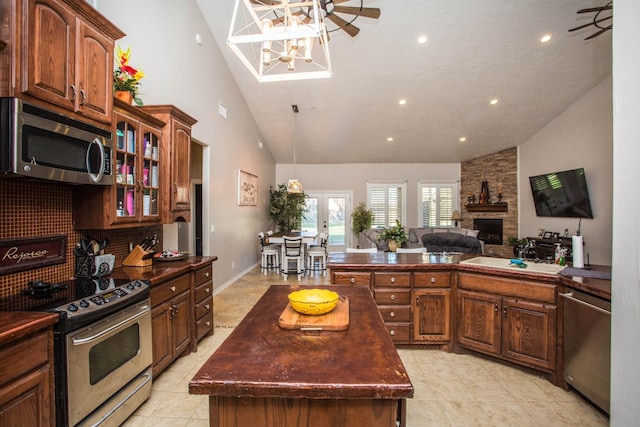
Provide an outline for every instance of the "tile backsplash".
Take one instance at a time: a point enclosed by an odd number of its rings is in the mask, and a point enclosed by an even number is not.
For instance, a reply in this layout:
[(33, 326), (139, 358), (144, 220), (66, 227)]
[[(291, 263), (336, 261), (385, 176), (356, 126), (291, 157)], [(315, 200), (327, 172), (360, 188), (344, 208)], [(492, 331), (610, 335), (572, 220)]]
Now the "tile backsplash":
[(109, 237), (110, 243), (104, 252), (114, 254), (116, 258), (115, 267), (121, 266), (122, 262), (129, 252), (129, 243), (139, 243), (146, 236), (157, 234), (159, 238), (158, 248), (162, 249), (162, 226), (158, 225), (114, 230), (74, 230), (72, 219), (72, 187), (68, 184), (43, 181), (32, 181), (20, 178), (9, 178), (1, 177), (0, 182), (0, 240), (60, 234), (67, 235), (66, 263), (54, 265), (8, 274), (0, 274), (0, 298), (15, 294), (25, 287), (29, 281), (38, 280), (52, 283), (61, 282), (74, 277), (75, 271), (75, 258), (73, 251), (74, 245), (87, 235), (99, 241)]

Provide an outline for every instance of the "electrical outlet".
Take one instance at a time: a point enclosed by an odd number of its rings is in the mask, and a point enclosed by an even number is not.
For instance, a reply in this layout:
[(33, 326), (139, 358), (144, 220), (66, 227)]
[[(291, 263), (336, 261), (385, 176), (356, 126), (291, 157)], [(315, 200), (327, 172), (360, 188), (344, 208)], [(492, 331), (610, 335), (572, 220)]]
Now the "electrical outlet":
[(212, 234), (215, 230), (214, 225), (210, 225), (210, 231)]
[(231, 265), (232, 269), (236, 268), (235, 267), (235, 262), (232, 262)]

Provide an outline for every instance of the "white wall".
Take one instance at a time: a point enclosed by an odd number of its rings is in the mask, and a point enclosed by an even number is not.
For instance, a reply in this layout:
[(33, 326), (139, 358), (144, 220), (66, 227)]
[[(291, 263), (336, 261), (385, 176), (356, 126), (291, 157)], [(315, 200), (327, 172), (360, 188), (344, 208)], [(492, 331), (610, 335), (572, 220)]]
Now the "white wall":
[(529, 176), (584, 167), (594, 218), (581, 220), (581, 230), (585, 243), (585, 259), (588, 253), (591, 264), (611, 265), (611, 241), (613, 172), (612, 95), (612, 80), (608, 77), (531, 138), (519, 147), (518, 157), (519, 227), (519, 236), (535, 236), (539, 228), (563, 233), (566, 228), (572, 236), (578, 228), (578, 218), (552, 218), (536, 216), (529, 180)]
[(640, 52), (637, 45), (640, 35), (638, 20), (640, 16), (640, 3), (636, 0), (616, 0), (614, 13), (613, 44), (613, 91), (614, 141), (613, 154), (614, 173), (613, 216), (613, 242), (612, 325), (611, 426), (640, 426), (640, 406), (638, 402), (640, 390), (640, 315), (640, 199), (637, 195), (640, 181), (640, 146), (637, 139), (640, 134), (640, 122), (638, 118), (640, 106)]
[[(214, 287), (224, 283), (258, 261), (257, 233), (268, 226), (267, 206), (269, 185), (275, 182), (275, 162), (269, 150), (258, 148), (258, 139), (262, 137), (234, 80), (194, 0), (135, 0), (99, 1), (99, 11), (124, 31), (128, 35), (117, 43), (123, 48), (131, 47), (131, 65), (139, 68), (147, 75), (141, 82), (141, 97), (146, 104), (173, 104), (198, 120), (193, 129), (193, 136), (205, 145), (203, 155), (204, 237), (203, 245), (205, 255), (216, 255), (220, 258), (214, 265)], [(237, 207), (237, 169), (241, 169), (259, 176), (259, 207)], [(177, 225), (164, 227), (168, 244), (177, 244)], [(222, 119), (218, 114), (219, 100), (227, 107), (228, 119)], [(202, 37), (202, 45), (196, 44), (196, 33)], [(216, 228), (214, 233), (209, 232), (211, 224)]]
[[(448, 163), (446, 164), (325, 164), (321, 165), (313, 164), (296, 165), (296, 177), (302, 184), (305, 192), (331, 190), (349, 190), (353, 192), (352, 207), (367, 199), (366, 186), (368, 181), (407, 181), (407, 220), (405, 226), (415, 228), (418, 224), (418, 181), (456, 182), (460, 181), (460, 163)], [(285, 183), (294, 176), (294, 169), (292, 164), (277, 164), (276, 169), (276, 183)]]

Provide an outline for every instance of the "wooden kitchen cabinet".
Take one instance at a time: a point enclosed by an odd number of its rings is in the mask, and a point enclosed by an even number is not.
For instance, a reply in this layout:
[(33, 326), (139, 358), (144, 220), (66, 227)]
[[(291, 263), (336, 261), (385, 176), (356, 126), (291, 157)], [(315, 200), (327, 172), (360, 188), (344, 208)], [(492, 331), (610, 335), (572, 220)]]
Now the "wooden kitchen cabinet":
[(208, 265), (199, 269), (194, 271), (195, 301), (195, 329), (193, 347), (192, 351), (195, 351), (195, 347), (198, 341), (208, 335), (213, 334), (213, 277), (212, 264)]
[(178, 220), (190, 222), (191, 213), (190, 194), (190, 161), (191, 127), (198, 121), (172, 105), (155, 105), (141, 107), (144, 111), (166, 123), (163, 133), (160, 155), (162, 166), (161, 174), (162, 178), (161, 182), (162, 194), (161, 214), (163, 223), (172, 223)]
[(147, 114), (139, 109), (115, 98), (114, 121), (115, 146), (112, 162), (115, 173), (115, 181), (113, 185), (100, 187), (80, 186), (73, 188), (73, 213), (74, 227), (81, 229), (105, 229), (142, 226), (161, 223), (162, 192), (160, 186), (163, 170), (161, 154), (164, 122)]
[(85, 1), (79, 0), (15, 0), (2, 2), (2, 16), (6, 13), (15, 14), (16, 20), (9, 20), (9, 26), (3, 26), (0, 37), (7, 39), (9, 61), (0, 61), (3, 75), (8, 76), (0, 81), (0, 95), (45, 101), (51, 108), (60, 112), (72, 112), (82, 117), (108, 124), (112, 123), (112, 76), (115, 40), (123, 37), (124, 33), (107, 20)]
[(553, 372), (557, 367), (556, 355), (557, 336), (556, 329), (557, 308), (556, 303), (557, 289), (556, 285), (465, 273), (460, 273), (458, 285), (458, 317), (457, 342), (464, 347), (495, 356), (523, 365)]
[(56, 319), (47, 322), (44, 326), (48, 326), (18, 339), (11, 343), (0, 346), (0, 359), (2, 363), (0, 370), (0, 426), (36, 426), (47, 427), (55, 424), (54, 411), (53, 376), (53, 333), (51, 325)]
[(394, 343), (409, 343), (411, 339), (411, 273), (407, 272), (373, 272), (373, 285), (374, 299), (381, 314), (385, 325)]
[(451, 289), (422, 289), (413, 291), (415, 304), (413, 311), (413, 340), (420, 342), (438, 344), (445, 344), (451, 341)]
[(356, 285), (363, 285), (371, 288), (371, 272), (342, 272), (331, 270), (331, 284)]
[(151, 287), (152, 321), (152, 343), (153, 355), (152, 374), (154, 378), (182, 354), (190, 351), (192, 319), (190, 280), (189, 274), (183, 274), (177, 278)]

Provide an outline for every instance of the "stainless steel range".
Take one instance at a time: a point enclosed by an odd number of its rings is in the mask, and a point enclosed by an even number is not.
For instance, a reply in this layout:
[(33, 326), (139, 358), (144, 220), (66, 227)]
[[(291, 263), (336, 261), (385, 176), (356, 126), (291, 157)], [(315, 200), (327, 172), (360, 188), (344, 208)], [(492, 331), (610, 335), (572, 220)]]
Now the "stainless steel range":
[(151, 339), (151, 316), (148, 284), (142, 281), (86, 278), (57, 284), (33, 282), (17, 296), (2, 301), (2, 310), (15, 310), (16, 305), (34, 311), (59, 312), (60, 320), (54, 329), (56, 426), (118, 426), (136, 410), (150, 395), (152, 354)]

